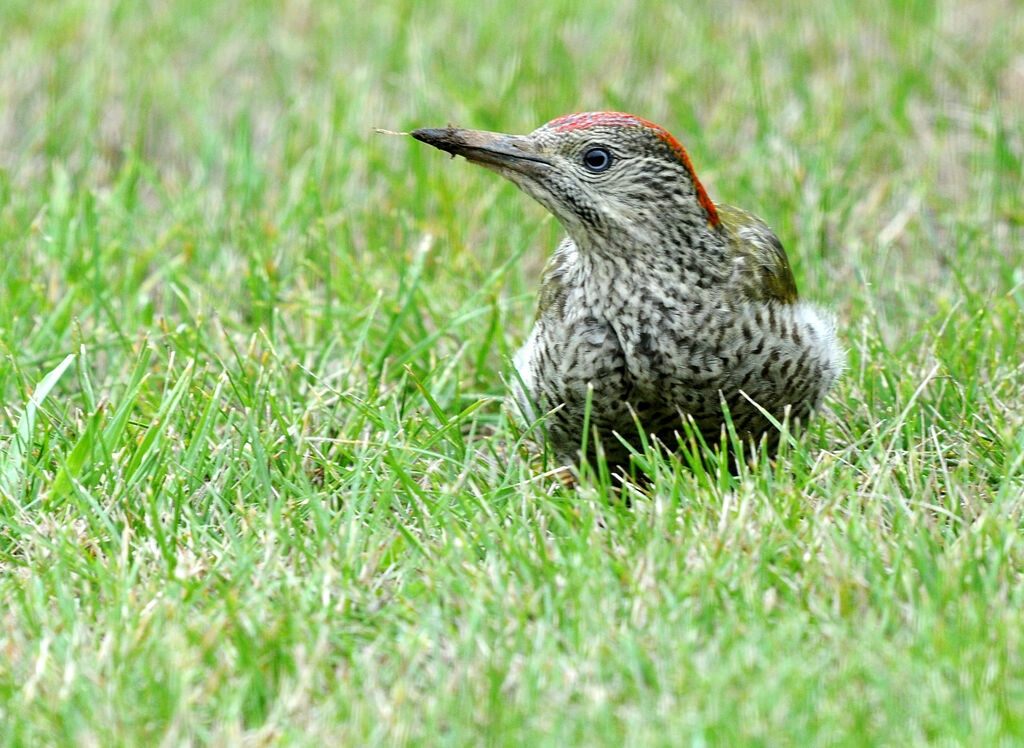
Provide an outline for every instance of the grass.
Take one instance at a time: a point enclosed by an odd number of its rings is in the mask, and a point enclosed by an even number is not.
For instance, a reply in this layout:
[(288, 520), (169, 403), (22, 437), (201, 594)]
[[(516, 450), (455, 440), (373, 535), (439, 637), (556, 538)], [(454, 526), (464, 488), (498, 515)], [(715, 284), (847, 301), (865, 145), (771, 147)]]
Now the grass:
[[(1009, 744), (1024, 741), (1024, 435), (1023, 278), (1024, 18), (1013, 3), (695, 4), (596, 2), (445, 3), (172, 2), (5, 0), (0, 11), (0, 482), (0, 744), (293, 744)], [(618, 502), (600, 479), (575, 493), (561, 488), (542, 459), (509, 459), (518, 436), (500, 410), (508, 358), (529, 328), (539, 268), (561, 232), (555, 222), (501, 179), (407, 139), (375, 135), (372, 128), (460, 125), (524, 133), (558, 114), (595, 108), (626, 109), (665, 125), (682, 140), (713, 198), (752, 209), (774, 226), (788, 248), (803, 294), (838, 310), (850, 365), (825, 414), (773, 463), (758, 462), (736, 476), (647, 449), (650, 495)]]

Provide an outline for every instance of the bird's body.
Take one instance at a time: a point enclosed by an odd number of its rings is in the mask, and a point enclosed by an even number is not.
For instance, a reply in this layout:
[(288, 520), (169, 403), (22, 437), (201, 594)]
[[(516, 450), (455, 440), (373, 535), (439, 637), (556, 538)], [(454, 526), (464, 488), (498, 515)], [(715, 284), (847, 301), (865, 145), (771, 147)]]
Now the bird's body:
[(534, 329), (514, 360), (519, 382), (513, 388), (522, 410), (532, 416), (552, 410), (545, 423), (557, 460), (571, 462), (578, 460), (585, 422), (595, 428), (609, 462), (626, 463), (629, 453), (618, 437), (636, 446), (638, 426), (672, 446), (689, 416), (707, 441), (716, 443), (722, 430), (724, 403), (740, 436), (774, 442), (778, 433), (761, 409), (780, 422), (787, 418), (805, 420), (833, 385), (844, 363), (831, 315), (799, 299), (787, 257), (777, 238), (763, 222), (743, 210), (712, 204), (697, 179), (684, 149), (664, 129), (628, 114), (600, 112), (559, 117), (526, 137), (453, 129), (415, 131), (412, 135), (447, 151), (460, 154), (507, 177), (555, 214), (569, 233), (545, 267)]

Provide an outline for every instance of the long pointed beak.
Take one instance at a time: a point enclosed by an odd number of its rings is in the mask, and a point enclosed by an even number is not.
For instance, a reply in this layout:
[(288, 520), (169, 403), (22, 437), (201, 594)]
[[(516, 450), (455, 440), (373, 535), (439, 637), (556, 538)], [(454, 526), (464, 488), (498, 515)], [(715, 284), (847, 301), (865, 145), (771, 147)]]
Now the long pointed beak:
[(536, 152), (533, 142), (527, 137), (492, 132), (471, 130), (449, 127), (441, 129), (418, 129), (411, 132), (412, 137), (454, 155), (462, 155), (468, 160), (499, 172), (506, 170), (526, 174), (550, 167), (550, 161)]

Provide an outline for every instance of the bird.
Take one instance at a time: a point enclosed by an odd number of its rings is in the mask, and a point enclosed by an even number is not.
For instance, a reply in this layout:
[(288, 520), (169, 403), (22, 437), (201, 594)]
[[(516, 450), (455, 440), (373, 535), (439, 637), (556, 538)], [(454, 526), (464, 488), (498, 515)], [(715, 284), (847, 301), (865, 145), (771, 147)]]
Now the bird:
[(696, 175), (687, 151), (665, 128), (627, 112), (597, 111), (559, 116), (525, 136), (453, 127), (415, 129), (413, 138), (502, 175), (553, 214), (567, 234), (548, 261), (542, 274), (533, 328), (513, 359), (512, 398), (528, 421), (542, 419), (555, 460), (570, 467), (602, 455), (609, 465), (625, 466), (651, 435), (673, 450), (680, 447), (686, 434), (698, 432), (707, 445), (728, 444), (727, 417), (744, 442), (778, 447), (780, 423), (806, 423), (839, 378), (846, 362), (833, 313), (800, 298), (787, 255), (775, 232), (751, 212), (712, 201)]

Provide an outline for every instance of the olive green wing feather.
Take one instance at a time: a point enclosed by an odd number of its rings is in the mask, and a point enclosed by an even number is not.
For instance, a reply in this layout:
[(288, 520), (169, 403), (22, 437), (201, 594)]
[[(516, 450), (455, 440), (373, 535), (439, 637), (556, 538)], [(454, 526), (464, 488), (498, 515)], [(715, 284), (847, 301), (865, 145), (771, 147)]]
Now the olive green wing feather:
[(797, 300), (798, 294), (791, 267), (784, 249), (777, 236), (763, 221), (747, 211), (729, 205), (716, 205), (722, 230), (726, 232), (735, 254), (737, 277), (742, 291), (749, 299), (757, 301), (775, 300), (784, 303), (791, 303)]

